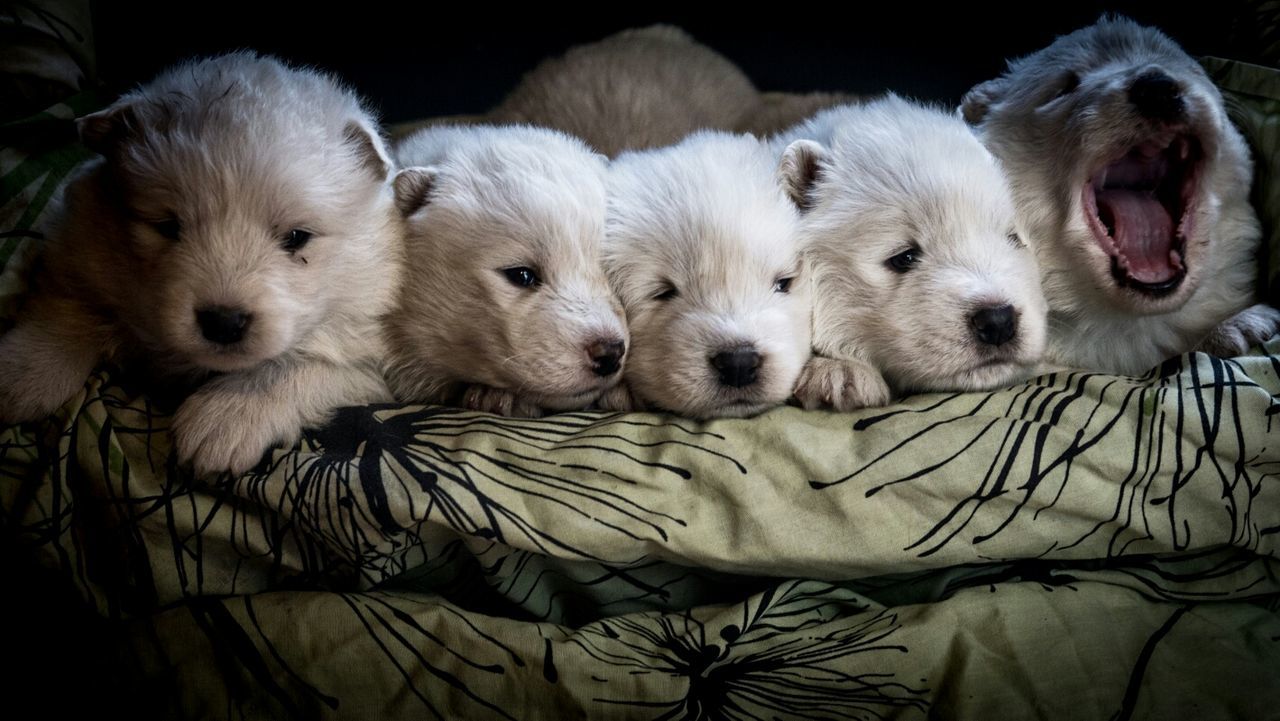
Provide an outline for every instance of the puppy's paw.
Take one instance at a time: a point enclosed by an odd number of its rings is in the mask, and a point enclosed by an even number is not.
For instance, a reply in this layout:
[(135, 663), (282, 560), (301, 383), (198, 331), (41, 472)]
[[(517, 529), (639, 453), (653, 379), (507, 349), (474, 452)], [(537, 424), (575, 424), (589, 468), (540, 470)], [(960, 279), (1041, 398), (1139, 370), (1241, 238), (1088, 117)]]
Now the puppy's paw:
[(471, 410), (485, 412), (510, 417), (537, 418), (544, 415), (543, 410), (527, 398), (518, 393), (506, 389), (496, 388), (481, 384), (471, 384), (463, 393), (463, 406)]
[(82, 388), (92, 368), (92, 359), (83, 363), (75, 363), (60, 357), (47, 357), (6, 337), (4, 342), (0, 342), (0, 425), (36, 420), (50, 416)]
[(891, 396), (890, 390), (882, 375), (867, 363), (814, 356), (808, 362), (802, 371), (795, 387), (795, 396), (804, 409), (830, 408), (840, 412), (845, 412), (867, 407), (883, 406), (889, 403)]
[(621, 412), (645, 411), (645, 404), (632, 391), (629, 385), (623, 381), (607, 391), (595, 402), (594, 406), (601, 410)]
[(1259, 304), (1246, 309), (1221, 323), (1196, 349), (1216, 356), (1228, 358), (1245, 354), (1250, 347), (1261, 344), (1280, 333), (1280, 311), (1267, 305)]
[(181, 404), (172, 421), (171, 430), (179, 462), (191, 465), (196, 474), (200, 476), (228, 471), (238, 476), (256, 465), (269, 448), (279, 445), (292, 445), (301, 433), (300, 421), (280, 409), (274, 409), (268, 400), (249, 394), (231, 392), (206, 385)]
[(62, 384), (45, 385), (39, 382), (43, 379), (25, 377), (12, 371), (7, 364), (0, 362), (0, 426), (41, 419), (51, 415), (74, 393), (73, 388), (64, 396)]

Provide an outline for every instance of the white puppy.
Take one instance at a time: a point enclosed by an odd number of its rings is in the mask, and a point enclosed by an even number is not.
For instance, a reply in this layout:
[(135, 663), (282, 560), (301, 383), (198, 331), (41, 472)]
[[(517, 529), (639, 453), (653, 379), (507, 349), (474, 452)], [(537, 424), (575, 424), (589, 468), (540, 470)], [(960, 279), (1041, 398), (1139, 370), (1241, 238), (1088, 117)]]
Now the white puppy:
[(815, 272), (814, 355), (797, 388), (797, 397), (806, 408), (828, 406), (844, 410), (887, 403), (892, 392), (988, 389), (1031, 375), (1044, 349), (1046, 305), (1040, 291), (1035, 260), (1019, 232), (1009, 188), (997, 163), (960, 120), (939, 110), (914, 104), (892, 95), (875, 102), (829, 109), (771, 141), (779, 153), (786, 147), (801, 168), (791, 177), (808, 178), (792, 191), (804, 208), (803, 231)]
[(328, 77), (246, 52), (180, 65), (80, 123), (82, 140), (105, 157), (89, 164), (67, 188), (60, 220), (52, 230), (41, 270), (14, 329), (0, 341), (0, 420), (15, 421), (45, 417), (72, 396), (101, 358), (143, 364), (162, 377), (204, 382), (178, 409), (172, 425), (178, 456), (201, 472), (247, 470), (274, 443), (293, 443), (302, 427), (323, 424), (335, 407), (390, 399), (378, 365), (383, 354), (379, 317), (391, 307), (400, 272), (400, 224), (389, 182), (390, 162), (374, 122), (355, 96)]
[(1164, 34), (1122, 18), (1105, 20), (1056, 40), (1051, 46), (1011, 64), (1006, 75), (973, 88), (964, 99), (962, 113), (1009, 172), (1020, 214), (1039, 258), (1051, 318), (1049, 360), (1065, 365), (1136, 375), (1170, 356), (1197, 348), (1233, 356), (1280, 330), (1280, 311), (1252, 304), (1259, 225), (1248, 201), (1251, 165), (1245, 142), (1226, 117), (1222, 97), (1201, 68)]
[(435, 127), (413, 134), (397, 146), (396, 156), (402, 168), (395, 181), (397, 202), (408, 217), (409, 277), (389, 326), (394, 353), (389, 378), (397, 397), (407, 401), (453, 403), (504, 415), (537, 416), (544, 411), (585, 408), (620, 379), (629, 338), (620, 307), (605, 277), (599, 256), (605, 222), (605, 160), (578, 140), (555, 131), (524, 126)]
[(609, 168), (609, 216), (605, 250), (606, 269), (627, 310), (634, 345), (626, 378), (631, 393), (612, 392), (603, 405), (617, 409), (650, 406), (697, 418), (752, 415), (786, 400), (810, 352), (810, 280), (800, 248), (797, 211), (780, 184), (779, 165), (765, 145), (751, 136), (704, 132), (666, 149), (621, 154)]

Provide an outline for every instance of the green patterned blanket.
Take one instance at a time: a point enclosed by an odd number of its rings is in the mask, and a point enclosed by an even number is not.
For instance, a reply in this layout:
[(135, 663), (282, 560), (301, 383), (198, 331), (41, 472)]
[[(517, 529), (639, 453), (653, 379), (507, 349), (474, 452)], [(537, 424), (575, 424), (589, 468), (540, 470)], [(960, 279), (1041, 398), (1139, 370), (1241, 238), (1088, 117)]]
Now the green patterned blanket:
[[(5, 538), (27, 558), (67, 579), (102, 619), (118, 684), (137, 693), (138, 709), (163, 717), (276, 718), (994, 719), (1277, 718), (1280, 698), (1280, 349), (1279, 338), (1253, 356), (1228, 360), (1189, 354), (1135, 378), (1079, 373), (1051, 375), (996, 393), (915, 395), (891, 407), (844, 415), (781, 408), (754, 419), (699, 423), (660, 415), (575, 413), (522, 421), (433, 406), (354, 407), (242, 477), (198, 483), (173, 465), (166, 418), (119, 375), (104, 367), (54, 419), (0, 430), (0, 521)], [(0, 289), (11, 312), (47, 197), (84, 153), (71, 142), (68, 119), (77, 108), (59, 107), (36, 119), (1, 127), (0, 251), (12, 258)], [(1237, 106), (1266, 166), (1280, 158), (1273, 116), (1242, 92)]]

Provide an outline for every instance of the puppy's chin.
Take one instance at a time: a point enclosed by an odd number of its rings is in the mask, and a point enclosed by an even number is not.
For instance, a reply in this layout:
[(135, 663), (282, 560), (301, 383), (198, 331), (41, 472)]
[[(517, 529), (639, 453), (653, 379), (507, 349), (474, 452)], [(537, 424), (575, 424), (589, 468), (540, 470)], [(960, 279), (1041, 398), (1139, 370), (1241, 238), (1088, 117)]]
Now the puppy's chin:
[(200, 369), (214, 372), (227, 373), (243, 371), (251, 369), (274, 358), (276, 354), (265, 356), (254, 353), (243, 352), (232, 348), (227, 349), (207, 350), (185, 354), (189, 364)]
[(541, 408), (552, 411), (570, 411), (584, 409), (597, 400), (606, 392), (615, 387), (623, 374), (617, 373), (605, 382), (593, 384), (583, 390), (558, 393), (539, 392), (530, 396), (532, 401)]
[(264, 335), (254, 336), (240, 343), (224, 346), (209, 342), (194, 333), (192, 338), (185, 338), (180, 342), (170, 345), (170, 356), (180, 363), (205, 371), (224, 373), (246, 371), (281, 357), (295, 347), (295, 341), (292, 336), (268, 338)]
[(656, 409), (695, 419), (706, 420), (717, 418), (741, 418), (753, 416), (786, 402), (790, 395), (789, 390), (777, 390), (763, 386), (732, 390), (717, 387), (703, 390), (681, 389), (677, 381), (673, 379), (665, 386), (669, 392), (646, 397), (641, 393), (647, 403)]
[(771, 408), (782, 404), (785, 399), (766, 402), (746, 401), (732, 402), (728, 404), (710, 409), (698, 417), (703, 419), (722, 418), (748, 418), (759, 414)]
[(1011, 361), (1002, 361), (994, 360), (985, 362), (945, 379), (939, 378), (931, 379), (935, 385), (931, 387), (920, 387), (921, 391), (943, 390), (976, 391), (986, 391), (1000, 389), (1026, 380), (1034, 375), (1036, 364)]
[(1201, 140), (1195, 132), (1183, 128), (1153, 132), (1138, 142), (1115, 150), (1092, 163), (1081, 190), (1071, 237), (1093, 283), (1111, 306), (1136, 315), (1164, 314), (1177, 310), (1194, 294), (1199, 282), (1199, 264), (1208, 240), (1193, 221), (1205, 194), (1199, 184), (1204, 158)]

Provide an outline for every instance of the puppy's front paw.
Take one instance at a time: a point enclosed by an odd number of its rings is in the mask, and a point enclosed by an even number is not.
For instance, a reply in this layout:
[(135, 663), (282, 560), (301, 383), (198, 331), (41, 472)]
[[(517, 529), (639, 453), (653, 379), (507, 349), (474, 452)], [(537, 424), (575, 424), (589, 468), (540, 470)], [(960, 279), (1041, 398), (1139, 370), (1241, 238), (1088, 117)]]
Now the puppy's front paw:
[(293, 445), (301, 431), (300, 423), (273, 412), (268, 401), (251, 395), (237, 394), (206, 387), (193, 394), (179, 407), (172, 421), (171, 430), (179, 462), (191, 464), (197, 476), (229, 471), (238, 476), (255, 466), (269, 448), (278, 445)]
[(601, 410), (623, 412), (641, 411), (645, 409), (645, 405), (632, 391), (627, 383), (623, 382), (616, 385), (604, 393), (595, 403), (595, 407)]
[(1235, 357), (1245, 354), (1251, 346), (1258, 345), (1280, 334), (1280, 310), (1259, 303), (1222, 322), (1196, 349), (1220, 357)]
[(831, 408), (841, 413), (865, 407), (883, 406), (889, 403), (891, 396), (889, 388), (882, 375), (867, 363), (813, 356), (803, 369), (795, 386), (795, 396), (804, 409)]
[(0, 343), (0, 425), (41, 419), (51, 415), (83, 388), (92, 368), (94, 360), (92, 353), (81, 359), (71, 353), (57, 354), (60, 348), (48, 349), (43, 345), (33, 342), (20, 329), (16, 329)]
[(520, 394), (506, 389), (496, 388), (481, 384), (474, 384), (467, 387), (463, 394), (463, 404), (467, 409), (511, 417), (536, 418), (543, 416), (544, 412), (541, 408)]

